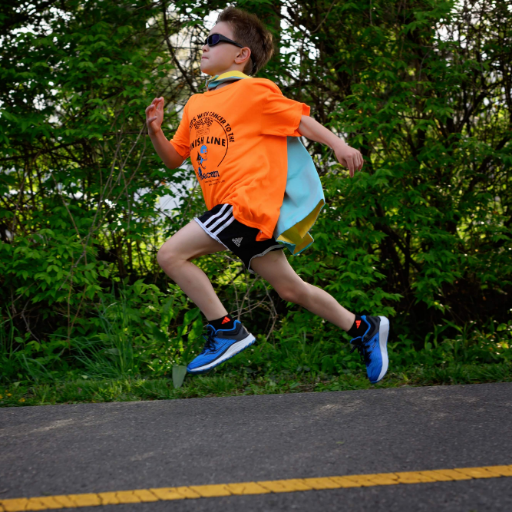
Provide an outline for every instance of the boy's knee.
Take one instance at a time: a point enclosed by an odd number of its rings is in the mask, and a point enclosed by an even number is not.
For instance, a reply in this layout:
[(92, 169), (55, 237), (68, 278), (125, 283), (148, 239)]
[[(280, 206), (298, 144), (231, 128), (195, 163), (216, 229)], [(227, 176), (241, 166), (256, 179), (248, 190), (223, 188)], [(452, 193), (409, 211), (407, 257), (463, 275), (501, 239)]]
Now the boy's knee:
[(157, 254), (157, 261), (160, 266), (168, 272), (178, 265), (180, 260), (177, 254), (169, 244), (165, 243), (159, 250)]
[(296, 285), (294, 286), (285, 286), (277, 290), (279, 295), (284, 301), (293, 303), (301, 305), (305, 300), (307, 294), (307, 290), (305, 286), (300, 286)]
[(157, 255), (157, 261), (161, 268), (164, 265), (167, 258), (167, 251), (165, 245), (165, 244), (158, 250)]

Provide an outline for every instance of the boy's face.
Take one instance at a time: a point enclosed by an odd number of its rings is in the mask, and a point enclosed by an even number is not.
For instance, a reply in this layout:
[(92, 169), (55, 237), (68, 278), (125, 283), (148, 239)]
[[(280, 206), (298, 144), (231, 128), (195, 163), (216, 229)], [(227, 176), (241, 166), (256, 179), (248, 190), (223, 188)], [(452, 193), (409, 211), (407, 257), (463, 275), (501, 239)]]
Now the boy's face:
[[(229, 71), (238, 70), (242, 70), (248, 60), (244, 57), (250, 56), (250, 52), (248, 48), (243, 49), (225, 42), (220, 42), (212, 47), (205, 45), (203, 47), (203, 53), (201, 61), (201, 71), (209, 75), (217, 75)], [(229, 24), (225, 22), (220, 22), (212, 28), (209, 34), (220, 34), (234, 41), (234, 34)]]

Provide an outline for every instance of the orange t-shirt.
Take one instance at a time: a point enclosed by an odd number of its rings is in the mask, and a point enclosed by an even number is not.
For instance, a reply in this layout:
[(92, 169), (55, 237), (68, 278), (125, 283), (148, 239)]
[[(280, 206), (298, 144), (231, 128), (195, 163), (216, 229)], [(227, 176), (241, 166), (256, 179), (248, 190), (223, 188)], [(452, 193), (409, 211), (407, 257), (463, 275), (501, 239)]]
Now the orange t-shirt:
[(309, 115), (310, 108), (306, 105), (284, 97), (276, 84), (267, 79), (245, 78), (218, 89), (191, 96), (185, 107), (181, 122), (171, 142), (178, 153), (184, 158), (190, 157), (200, 184), (208, 211), (218, 204), (232, 204), (235, 219), (248, 226), (260, 229), (258, 241), (272, 238), (284, 196), (287, 177), (287, 136), (300, 136), (298, 129), (302, 115)]

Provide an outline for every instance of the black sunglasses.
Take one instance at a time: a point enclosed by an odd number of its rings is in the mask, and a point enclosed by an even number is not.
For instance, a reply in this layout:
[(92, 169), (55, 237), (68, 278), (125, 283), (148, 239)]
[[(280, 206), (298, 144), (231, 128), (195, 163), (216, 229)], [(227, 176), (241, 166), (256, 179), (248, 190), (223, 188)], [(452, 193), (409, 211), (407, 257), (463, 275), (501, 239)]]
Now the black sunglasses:
[[(221, 42), (223, 42), (234, 45), (240, 48), (245, 48), (245, 47), (226, 37), (220, 34), (215, 33), (208, 36), (205, 41), (203, 45), (207, 45), (210, 47), (214, 46)], [(254, 61), (253, 56), (251, 51), (250, 59), (252, 63), (254, 70)]]
[(220, 34), (215, 33), (210, 35), (205, 39), (204, 45), (208, 45), (210, 47), (214, 46), (221, 42), (223, 42), (231, 44), (236, 46), (240, 48), (244, 48), (245, 47), (228, 38)]

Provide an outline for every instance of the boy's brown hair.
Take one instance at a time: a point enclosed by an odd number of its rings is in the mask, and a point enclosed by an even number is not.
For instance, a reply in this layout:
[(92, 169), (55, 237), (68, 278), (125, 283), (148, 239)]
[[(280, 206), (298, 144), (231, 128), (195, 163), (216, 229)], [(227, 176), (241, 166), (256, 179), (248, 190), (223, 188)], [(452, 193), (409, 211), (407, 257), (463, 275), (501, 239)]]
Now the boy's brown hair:
[(247, 12), (234, 7), (228, 7), (221, 12), (218, 17), (217, 22), (225, 22), (230, 24), (233, 30), (235, 41), (251, 49), (251, 57), (243, 70), (245, 74), (254, 75), (258, 71), (262, 69), (272, 56), (274, 51), (272, 35), (266, 28), (256, 15)]

